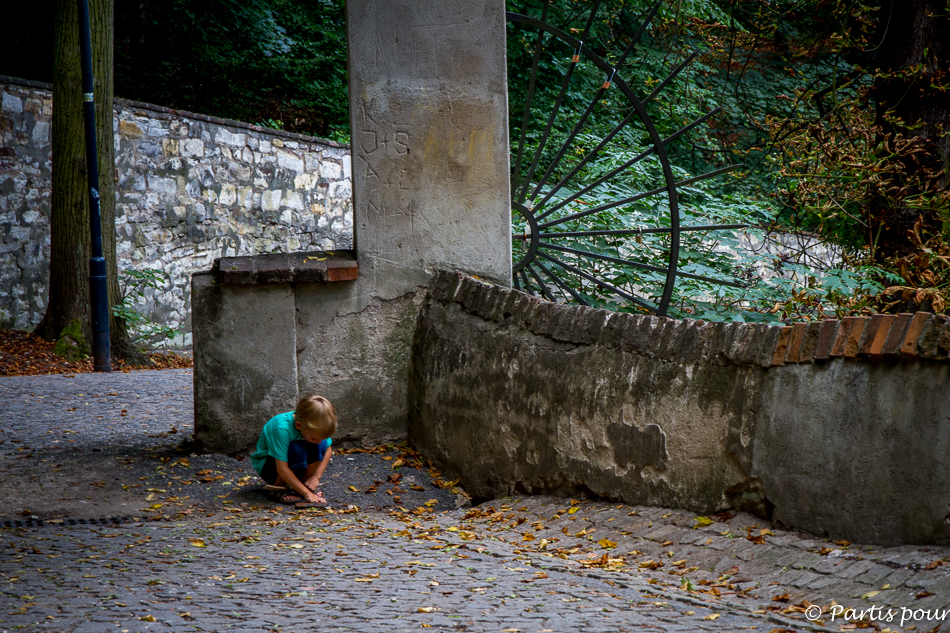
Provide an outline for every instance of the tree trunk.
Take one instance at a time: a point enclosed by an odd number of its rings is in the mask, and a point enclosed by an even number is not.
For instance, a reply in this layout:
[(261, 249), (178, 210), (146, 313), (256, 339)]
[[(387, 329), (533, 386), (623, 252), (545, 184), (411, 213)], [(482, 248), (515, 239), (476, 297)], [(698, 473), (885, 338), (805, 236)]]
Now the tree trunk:
[[(92, 342), (89, 277), (89, 261), (91, 249), (87, 171), (85, 163), (85, 136), (83, 120), (78, 8), (75, 0), (57, 0), (54, 14), (54, 65), (52, 143), (51, 248), (48, 309), (34, 333), (48, 340), (60, 339), (62, 331), (75, 320), (79, 321), (87, 342)], [(109, 305), (114, 306), (121, 299), (116, 258), (113, 80), (113, 0), (89, 0), (95, 97), (103, 253), (107, 266)], [(143, 364), (147, 360), (131, 343), (125, 323), (110, 314), (110, 336), (113, 357)]]
[(922, 193), (933, 193), (947, 187), (948, 160), (950, 156), (950, 139), (948, 125), (950, 118), (950, 73), (950, 21), (945, 0), (884, 0), (878, 24), (880, 42), (877, 59), (879, 74), (872, 93), (876, 103), (876, 121), (881, 129), (881, 140), (888, 140), (883, 151), (886, 155), (908, 140), (918, 141), (925, 151), (898, 157), (900, 171), (885, 175), (884, 186), (871, 196), (869, 207), (869, 242), (875, 246), (875, 258), (880, 261), (913, 253), (917, 247), (908, 236), (920, 220), (925, 239), (939, 230), (939, 220), (934, 208), (915, 203), (914, 197)]

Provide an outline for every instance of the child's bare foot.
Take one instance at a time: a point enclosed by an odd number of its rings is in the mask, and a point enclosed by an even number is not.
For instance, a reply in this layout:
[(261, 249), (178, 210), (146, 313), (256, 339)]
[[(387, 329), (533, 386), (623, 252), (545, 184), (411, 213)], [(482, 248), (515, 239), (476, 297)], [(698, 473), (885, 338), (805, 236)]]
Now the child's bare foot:
[(270, 494), (272, 499), (282, 504), (291, 505), (304, 501), (300, 495), (291, 490), (286, 490), (284, 491), (274, 491)]

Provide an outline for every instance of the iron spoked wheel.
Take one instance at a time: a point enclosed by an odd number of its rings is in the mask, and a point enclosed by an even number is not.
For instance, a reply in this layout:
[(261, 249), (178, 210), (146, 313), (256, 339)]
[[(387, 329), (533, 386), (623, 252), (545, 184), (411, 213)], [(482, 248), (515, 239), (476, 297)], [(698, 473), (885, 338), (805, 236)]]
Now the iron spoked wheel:
[(712, 111), (664, 137), (659, 132), (649, 111), (656, 96), (669, 86), (697, 55), (692, 55), (641, 94), (624, 80), (625, 66), (660, 6), (661, 0), (641, 16), (639, 28), (614, 55), (592, 31), (600, 2), (593, 2), (582, 28), (560, 28), (546, 22), (551, 2), (544, 4), (540, 18), (508, 12), (509, 38), (521, 48), (513, 52), (509, 43), (509, 99), (513, 98), (512, 82), (527, 79), (527, 89), (520, 103), (511, 103), (513, 284), (517, 288), (552, 301), (667, 314), (678, 275), (714, 284), (741, 285), (736, 282), (678, 271), (681, 235), (685, 232), (744, 228), (740, 225), (682, 225), (677, 190), (737, 168), (732, 166), (677, 180), (666, 146), (704, 123), (718, 111)]

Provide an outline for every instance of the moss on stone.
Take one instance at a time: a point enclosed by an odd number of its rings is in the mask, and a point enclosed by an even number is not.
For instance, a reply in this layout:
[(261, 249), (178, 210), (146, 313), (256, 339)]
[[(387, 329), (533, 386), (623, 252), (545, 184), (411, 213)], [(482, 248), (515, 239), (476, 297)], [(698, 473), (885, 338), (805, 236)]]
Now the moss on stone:
[(73, 319), (67, 327), (62, 330), (60, 338), (56, 342), (54, 346), (54, 352), (58, 355), (72, 362), (76, 362), (88, 358), (90, 353), (89, 348), (84, 336), (81, 321), (78, 319)]

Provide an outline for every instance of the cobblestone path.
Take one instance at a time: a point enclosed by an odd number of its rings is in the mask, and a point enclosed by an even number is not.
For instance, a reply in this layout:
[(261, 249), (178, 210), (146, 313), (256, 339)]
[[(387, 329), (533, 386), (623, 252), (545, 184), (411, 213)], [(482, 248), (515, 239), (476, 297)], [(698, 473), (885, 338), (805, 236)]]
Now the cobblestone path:
[[(101, 376), (0, 378), (0, 629), (67, 632), (206, 631), (416, 630), (557, 632), (568, 631), (835, 631), (860, 629), (922, 632), (950, 630), (950, 549), (934, 547), (865, 547), (781, 530), (746, 514), (703, 517), (685, 511), (550, 497), (501, 498), (472, 508), (455, 508), (459, 496), (432, 471), (414, 467), (410, 453), (338, 454), (328, 470), (338, 477), (325, 485), (331, 508), (295, 510), (265, 502), (245, 461), (189, 453), (191, 372), (175, 370)], [(401, 481), (387, 480), (402, 458)]]

